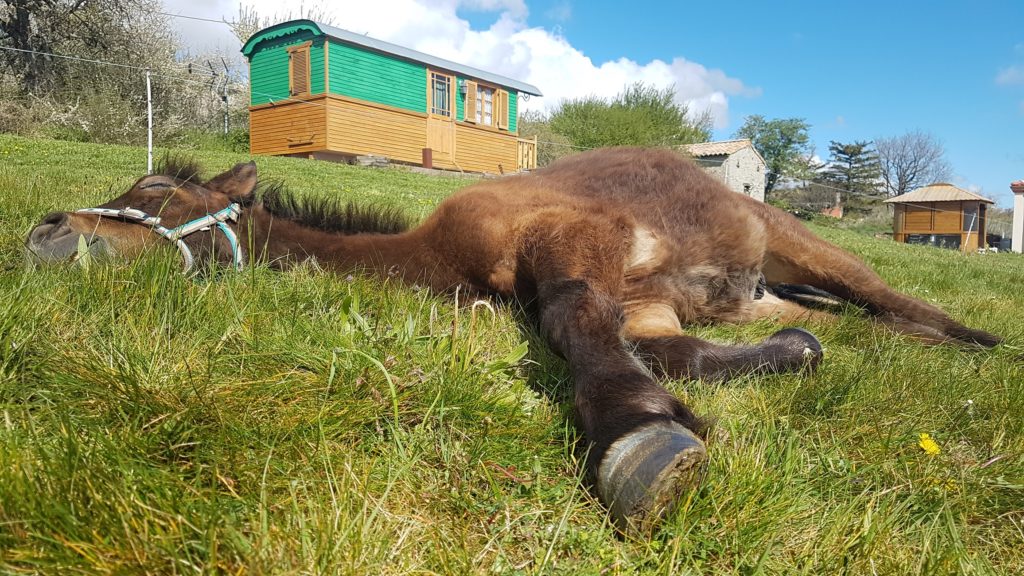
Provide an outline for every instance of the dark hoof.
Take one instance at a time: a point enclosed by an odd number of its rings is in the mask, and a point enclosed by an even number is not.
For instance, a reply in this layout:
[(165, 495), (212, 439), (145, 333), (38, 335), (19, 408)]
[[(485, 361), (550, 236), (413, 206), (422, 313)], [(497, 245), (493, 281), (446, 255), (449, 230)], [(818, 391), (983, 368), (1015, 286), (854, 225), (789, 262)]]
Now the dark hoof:
[(597, 479), (597, 494), (609, 509), (612, 519), (621, 530), (632, 529), (648, 535), (674, 507), (684, 495), (699, 485), (707, 458), (704, 442), (691, 431), (674, 421), (659, 421), (644, 426), (625, 435), (610, 446), (598, 468)]
[(997, 336), (984, 331), (965, 327), (958, 327), (947, 330), (948, 334), (962, 342), (979, 346), (986, 348), (992, 348), (1001, 343), (1002, 339)]
[(797, 371), (804, 368), (815, 369), (823, 357), (823, 349), (819, 340), (810, 332), (801, 328), (786, 328), (774, 334), (763, 343), (770, 352), (768, 371), (776, 372)]
[(770, 290), (780, 299), (791, 301), (806, 307), (821, 309), (835, 308), (843, 306), (844, 301), (838, 297), (828, 292), (809, 285), (784, 284), (773, 285)]

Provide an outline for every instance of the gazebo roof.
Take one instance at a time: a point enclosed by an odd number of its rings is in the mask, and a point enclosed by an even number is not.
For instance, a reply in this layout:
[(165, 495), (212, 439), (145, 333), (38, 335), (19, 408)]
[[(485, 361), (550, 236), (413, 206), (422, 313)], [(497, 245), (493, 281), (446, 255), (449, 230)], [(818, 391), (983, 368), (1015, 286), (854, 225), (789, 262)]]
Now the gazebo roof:
[(884, 200), (885, 203), (912, 203), (958, 201), (977, 201), (995, 205), (995, 202), (978, 194), (962, 189), (948, 183), (935, 183), (914, 190), (908, 193)]

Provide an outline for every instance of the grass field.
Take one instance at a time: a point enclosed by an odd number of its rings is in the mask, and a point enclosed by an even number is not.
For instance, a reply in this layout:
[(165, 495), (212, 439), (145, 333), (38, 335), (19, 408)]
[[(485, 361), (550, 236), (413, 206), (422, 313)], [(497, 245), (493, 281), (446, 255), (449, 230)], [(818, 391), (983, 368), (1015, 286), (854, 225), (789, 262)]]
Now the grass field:
[[(466, 574), (1020, 574), (1024, 566), (1024, 257), (1008, 254), (976, 256), (901, 245), (824, 227), (815, 230), (863, 257), (897, 288), (942, 306), (956, 318), (1008, 338), (991, 353), (922, 346), (887, 332), (851, 310), (836, 323), (810, 325), (827, 349), (817, 374), (743, 378), (725, 385), (677, 380), (667, 385), (700, 413), (718, 418), (709, 443), (711, 462), (704, 486), (651, 540), (618, 536), (581, 475), (579, 438), (572, 425), (566, 369), (513, 309), (471, 307), (409, 287), (303, 268), (284, 274), (258, 268), (204, 282), (185, 278), (170, 250), (131, 264), (81, 269), (26, 270), (21, 255), (22, 236), (45, 212), (95, 205), (125, 190), (145, 169), (142, 149), (25, 139), (0, 134), (0, 573)], [(262, 174), (304, 191), (400, 205), (418, 217), (469, 181), (290, 159), (256, 158)], [(758, 341), (779, 328), (767, 323), (697, 328), (694, 334), (726, 341)], [(247, 158), (234, 153), (196, 153), (213, 173)], [(933, 438), (939, 453), (922, 448), (921, 433)]]

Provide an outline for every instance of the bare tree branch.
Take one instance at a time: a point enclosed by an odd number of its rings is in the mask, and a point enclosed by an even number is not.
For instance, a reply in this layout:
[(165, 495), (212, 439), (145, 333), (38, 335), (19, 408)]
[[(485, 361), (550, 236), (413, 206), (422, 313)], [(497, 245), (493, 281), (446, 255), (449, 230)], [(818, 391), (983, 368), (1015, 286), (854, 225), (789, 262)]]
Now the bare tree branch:
[(920, 131), (913, 131), (897, 137), (876, 139), (875, 141), (887, 193), (891, 196), (901, 195), (928, 184), (950, 180), (952, 168), (946, 159), (943, 145), (934, 135)]

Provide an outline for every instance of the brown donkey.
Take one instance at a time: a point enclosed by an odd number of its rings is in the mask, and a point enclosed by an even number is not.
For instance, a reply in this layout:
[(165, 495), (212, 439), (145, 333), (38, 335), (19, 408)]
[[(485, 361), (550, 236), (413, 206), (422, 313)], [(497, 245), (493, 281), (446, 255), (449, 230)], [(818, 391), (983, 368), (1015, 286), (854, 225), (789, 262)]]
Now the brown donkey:
[(577, 421), (586, 438), (597, 492), (618, 524), (651, 528), (683, 493), (697, 484), (706, 458), (701, 421), (653, 376), (722, 379), (738, 374), (793, 371), (819, 363), (823, 352), (817, 339), (804, 329), (786, 328), (756, 345), (723, 345), (685, 335), (682, 326), (693, 323), (742, 322), (769, 316), (788, 322), (817, 313), (776, 294), (814, 299), (813, 287), (860, 306), (893, 328), (929, 341), (992, 347), (1000, 338), (959, 324), (934, 306), (892, 290), (856, 257), (818, 238), (785, 212), (732, 192), (681, 155), (665, 150), (605, 149), (572, 156), (537, 172), (477, 183), (447, 199), (421, 225), (403, 232), (394, 219), (351, 208), (339, 215), (269, 192), (256, 199), (256, 165), (243, 163), (205, 183), (181, 168), (140, 178), (125, 194), (95, 209), (48, 214), (30, 233), (25, 246), (35, 260), (65, 263), (79, 253), (79, 236), (84, 236), (92, 254), (114, 253), (129, 258), (163, 237), (178, 244), (189, 264), (193, 255), (224, 264), (258, 261), (281, 267), (310, 257), (335, 270), (361, 269), (448, 291), (456, 287), (482, 294), (513, 298), (536, 307), (540, 328), (552, 347), (568, 361), (574, 386)]

